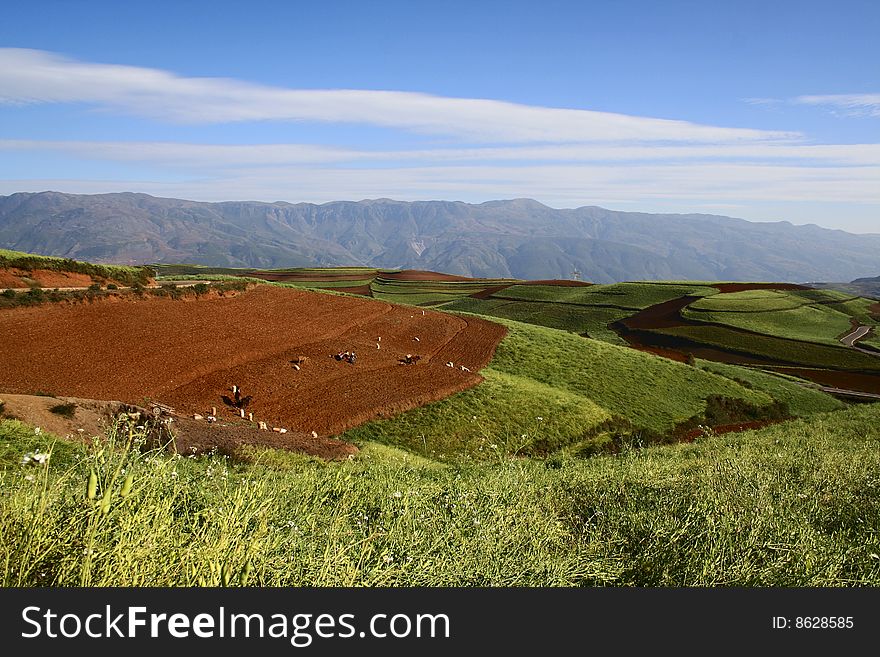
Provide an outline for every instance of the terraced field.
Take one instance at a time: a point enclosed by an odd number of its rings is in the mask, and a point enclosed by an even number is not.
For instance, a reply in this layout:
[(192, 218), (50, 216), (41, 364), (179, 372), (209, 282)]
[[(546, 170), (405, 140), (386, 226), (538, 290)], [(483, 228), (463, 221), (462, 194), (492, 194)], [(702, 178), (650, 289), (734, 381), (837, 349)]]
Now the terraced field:
[(566, 287), (543, 285), (513, 285), (493, 294), (491, 298), (507, 299), (525, 301), (539, 301), (597, 307), (605, 306), (624, 309), (643, 309), (659, 303), (684, 296), (700, 296), (713, 294), (717, 292), (713, 287), (697, 284), (692, 285), (657, 283), (619, 283), (606, 285), (596, 285), (585, 287)]
[(870, 321), (867, 311), (872, 302), (866, 299), (853, 298), (833, 292), (819, 291), (752, 290), (732, 293), (722, 293), (695, 301), (682, 310), (682, 317), (700, 322), (723, 325), (776, 337), (839, 346), (839, 338), (851, 330), (853, 320)]
[(491, 317), (513, 320), (566, 331), (616, 344), (625, 345), (624, 341), (608, 325), (630, 316), (632, 310), (620, 308), (600, 306), (587, 306), (578, 304), (531, 301), (521, 301), (499, 298), (493, 296), (485, 299), (466, 298), (444, 306), (443, 310), (470, 312)]

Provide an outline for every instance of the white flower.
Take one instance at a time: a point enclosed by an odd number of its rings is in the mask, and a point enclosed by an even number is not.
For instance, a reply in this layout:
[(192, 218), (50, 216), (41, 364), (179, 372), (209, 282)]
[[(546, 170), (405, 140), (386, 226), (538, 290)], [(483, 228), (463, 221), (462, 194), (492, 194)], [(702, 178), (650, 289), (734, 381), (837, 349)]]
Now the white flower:
[(35, 478), (34, 475), (27, 475), (23, 478), (27, 481), (34, 481)]
[(34, 434), (36, 435), (40, 435), (42, 431), (40, 427), (35, 427), (34, 430)]
[(42, 453), (37, 450), (37, 451), (27, 453), (22, 457), (21, 464), (24, 465), (32, 464), (43, 465), (47, 463), (50, 457), (50, 453)]
[(539, 421), (543, 421), (543, 417), (539, 416), (536, 419)]
[(395, 491), (392, 495), (392, 497), (396, 498), (400, 498), (403, 496), (402, 492), (398, 491)]

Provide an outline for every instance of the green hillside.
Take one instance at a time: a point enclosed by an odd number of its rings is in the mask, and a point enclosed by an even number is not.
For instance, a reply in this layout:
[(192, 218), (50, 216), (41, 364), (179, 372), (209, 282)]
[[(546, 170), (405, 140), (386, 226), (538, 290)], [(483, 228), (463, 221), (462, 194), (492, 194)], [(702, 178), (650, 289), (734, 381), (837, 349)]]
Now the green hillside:
[(801, 364), (810, 367), (818, 367), (872, 371), (880, 371), (880, 359), (842, 346), (835, 346), (802, 342), (765, 335), (751, 335), (712, 325), (704, 326), (686, 326), (654, 330), (658, 334), (674, 336), (725, 349), (733, 349), (744, 353)]
[(562, 303), (527, 301), (515, 301), (499, 298), (478, 299), (474, 298), (465, 298), (458, 301), (442, 306), (442, 310), (470, 312), (492, 318), (508, 319), (551, 328), (563, 330), (625, 346), (625, 341), (609, 328), (610, 324), (630, 316), (633, 311), (619, 308)]
[[(840, 403), (822, 392), (801, 389), (797, 384), (767, 374), (762, 386), (751, 380), (744, 386), (723, 373), (693, 367), (623, 347), (585, 339), (567, 332), (500, 319), (509, 329), (509, 335), (502, 340), (489, 367), (481, 371), (487, 380), (475, 388), (392, 418), (368, 423), (342, 434), (343, 440), (374, 441), (401, 447), (432, 458), (449, 458), (460, 454), (490, 459), (499, 453), (543, 454), (576, 444), (590, 450), (623, 439), (656, 440), (685, 421), (704, 422), (709, 400), (728, 399), (736, 410), (753, 412), (756, 417), (777, 412), (774, 402), (792, 402), (798, 414), (840, 408)], [(740, 381), (752, 377), (738, 373)]]
[(852, 319), (873, 323), (867, 312), (873, 301), (860, 299), (826, 291), (810, 291), (809, 296), (799, 292), (768, 290), (752, 290), (752, 291), (718, 294), (693, 302), (682, 312), (682, 316), (688, 319), (727, 325), (732, 327), (778, 337), (839, 346), (839, 338), (850, 331)]
[[(444, 467), (370, 443), (353, 460), (327, 464), (285, 452), (253, 451), (250, 463), (235, 463), (221, 456), (183, 458), (135, 449), (101, 449), (65, 442), (16, 422), (0, 421), (0, 576), (3, 586), (653, 586), (870, 587), (880, 586), (880, 499), (875, 488), (880, 478), (880, 405), (866, 405), (751, 432), (704, 438), (692, 444), (624, 450), (618, 454), (587, 459), (564, 457), (545, 460), (500, 458), (488, 463), (463, 462)], [(46, 466), (21, 461), (32, 452), (51, 453)], [(92, 472), (97, 484), (90, 500), (86, 487)]]
[(557, 303), (566, 303), (591, 306), (610, 306), (627, 309), (642, 309), (652, 305), (684, 296), (703, 296), (713, 294), (718, 291), (708, 285), (694, 284), (646, 283), (618, 283), (606, 285), (598, 285), (586, 287), (569, 287), (542, 285), (513, 285), (492, 296), (528, 301), (551, 301)]
[(721, 375), (745, 386), (766, 393), (773, 398), (786, 404), (791, 414), (795, 416), (804, 416), (841, 409), (845, 407), (844, 403), (810, 386), (808, 382), (798, 385), (789, 379), (750, 368), (698, 359), (698, 364), (701, 369)]

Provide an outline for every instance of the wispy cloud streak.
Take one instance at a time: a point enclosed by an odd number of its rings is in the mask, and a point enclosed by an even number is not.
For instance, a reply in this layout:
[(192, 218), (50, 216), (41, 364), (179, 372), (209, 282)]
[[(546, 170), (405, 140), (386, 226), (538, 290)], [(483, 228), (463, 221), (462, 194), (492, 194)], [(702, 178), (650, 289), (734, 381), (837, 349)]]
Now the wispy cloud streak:
[(444, 97), (405, 91), (318, 89), (292, 89), (259, 85), (234, 79), (183, 77), (164, 70), (78, 61), (45, 51), (8, 48), (0, 50), (0, 101), (9, 104), (55, 103), (84, 103), (162, 121), (199, 124), (273, 120), (364, 124), (401, 129), (418, 133), (451, 136), (475, 142), (519, 143), (523, 142), (660, 141), (711, 143), (792, 139), (798, 137), (797, 133), (711, 126), (682, 121), (586, 110), (533, 106), (488, 99)]
[(880, 94), (841, 94), (837, 95), (806, 95), (797, 97), (792, 101), (798, 104), (824, 106), (849, 116), (871, 116), (880, 117)]

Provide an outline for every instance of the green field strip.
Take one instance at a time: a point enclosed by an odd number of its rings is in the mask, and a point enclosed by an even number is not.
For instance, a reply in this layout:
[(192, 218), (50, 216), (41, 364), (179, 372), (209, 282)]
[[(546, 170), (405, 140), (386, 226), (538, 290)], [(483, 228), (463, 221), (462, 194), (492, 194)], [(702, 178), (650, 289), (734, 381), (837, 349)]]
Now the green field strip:
[(534, 285), (513, 285), (498, 293), (505, 298), (526, 301), (544, 301), (582, 305), (594, 305), (639, 310), (683, 296), (697, 296), (713, 294), (718, 291), (705, 286), (683, 285), (660, 285), (644, 283), (617, 283), (606, 285), (595, 285), (587, 287), (573, 287)]
[(793, 377), (785, 377), (751, 368), (697, 359), (698, 366), (702, 369), (713, 372), (752, 388), (766, 393), (775, 399), (785, 403), (790, 413), (795, 416), (807, 416), (817, 413), (837, 410), (845, 408), (845, 404), (832, 396), (817, 389), (798, 384)]
[(734, 329), (708, 324), (704, 326), (686, 326), (663, 329), (653, 329), (647, 332), (687, 339), (697, 343), (786, 362), (787, 363), (842, 370), (880, 371), (880, 359), (847, 348), (786, 339), (754, 333), (747, 333)]

